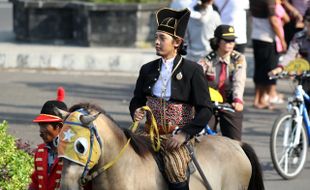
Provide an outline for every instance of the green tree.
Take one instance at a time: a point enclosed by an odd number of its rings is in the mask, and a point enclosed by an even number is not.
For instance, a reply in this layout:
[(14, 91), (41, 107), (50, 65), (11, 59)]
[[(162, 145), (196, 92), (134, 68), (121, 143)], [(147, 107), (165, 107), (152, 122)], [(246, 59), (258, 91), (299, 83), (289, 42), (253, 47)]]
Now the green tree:
[(18, 190), (27, 189), (27, 187), (30, 182), (30, 176), (32, 171), (33, 165), (33, 157), (24, 151), (20, 150), (16, 147), (15, 141), (16, 139), (12, 136), (7, 133), (8, 124), (4, 120), (0, 125), (0, 190)]

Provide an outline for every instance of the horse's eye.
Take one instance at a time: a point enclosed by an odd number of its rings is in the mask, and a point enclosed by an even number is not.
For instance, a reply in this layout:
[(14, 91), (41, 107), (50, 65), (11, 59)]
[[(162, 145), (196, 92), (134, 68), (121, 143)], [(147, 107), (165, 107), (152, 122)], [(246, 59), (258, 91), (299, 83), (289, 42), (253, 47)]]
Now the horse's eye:
[(74, 144), (74, 148), (77, 153), (83, 155), (85, 155), (88, 149), (88, 142), (86, 138), (81, 137), (77, 139)]

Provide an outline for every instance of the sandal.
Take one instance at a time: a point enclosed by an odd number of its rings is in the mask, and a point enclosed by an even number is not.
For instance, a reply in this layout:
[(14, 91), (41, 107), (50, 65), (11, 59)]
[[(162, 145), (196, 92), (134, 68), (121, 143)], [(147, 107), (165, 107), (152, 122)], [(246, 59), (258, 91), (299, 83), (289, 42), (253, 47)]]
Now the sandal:
[(275, 109), (272, 105), (268, 104), (254, 104), (253, 107), (257, 109), (261, 109), (274, 110)]
[(273, 104), (283, 104), (284, 102), (283, 98), (278, 95), (278, 96), (273, 97), (269, 97), (269, 102)]

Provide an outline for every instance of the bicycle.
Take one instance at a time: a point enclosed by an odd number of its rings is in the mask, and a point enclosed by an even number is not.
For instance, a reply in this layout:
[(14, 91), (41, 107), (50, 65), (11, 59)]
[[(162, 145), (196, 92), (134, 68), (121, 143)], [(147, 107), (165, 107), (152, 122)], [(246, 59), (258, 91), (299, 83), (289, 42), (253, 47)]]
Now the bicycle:
[(231, 112), (235, 112), (231, 104), (227, 103), (223, 103), (223, 98), (221, 94), (216, 90), (210, 87), (209, 89), (210, 93), (211, 102), (213, 103), (214, 109), (215, 123), (213, 128), (212, 130), (208, 123), (205, 127), (200, 134), (201, 135), (215, 135), (218, 133), (216, 128), (219, 121), (219, 119), (218, 112), (222, 110), (228, 111)]
[(302, 82), (305, 78), (310, 77), (310, 71), (305, 71), (300, 74), (290, 74), (286, 72), (283, 72), (276, 76), (271, 78), (275, 78), (294, 77), (298, 81), (298, 85), (296, 86), (294, 91), (294, 95), (288, 99), (288, 103), (287, 108), (288, 113), (281, 114), (276, 120), (273, 125), (271, 133), (270, 142), (270, 151), (273, 164), (278, 174), (283, 178), (287, 180), (292, 179), (299, 175), (303, 168), (306, 161), (307, 153), (307, 148), (310, 143), (309, 139), (310, 135), (310, 125), (309, 116), (305, 105), (305, 101), (310, 103), (310, 99), (308, 94), (303, 90), (302, 86)]

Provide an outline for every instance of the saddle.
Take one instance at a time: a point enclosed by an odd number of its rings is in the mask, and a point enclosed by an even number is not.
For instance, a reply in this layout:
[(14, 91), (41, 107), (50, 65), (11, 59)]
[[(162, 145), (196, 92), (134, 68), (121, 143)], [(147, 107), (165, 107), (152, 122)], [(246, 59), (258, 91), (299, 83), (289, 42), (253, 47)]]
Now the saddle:
[[(168, 180), (165, 173), (164, 168), (164, 163), (162, 155), (158, 152), (157, 152), (153, 154), (153, 157), (156, 162), (156, 163), (158, 167), (158, 168), (167, 182), (168, 182)], [(186, 174), (188, 179), (189, 179), (191, 174), (192, 174), (196, 171), (196, 167), (193, 161), (193, 159), (191, 159), (188, 165), (187, 171)]]

